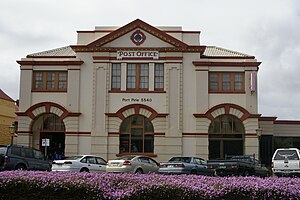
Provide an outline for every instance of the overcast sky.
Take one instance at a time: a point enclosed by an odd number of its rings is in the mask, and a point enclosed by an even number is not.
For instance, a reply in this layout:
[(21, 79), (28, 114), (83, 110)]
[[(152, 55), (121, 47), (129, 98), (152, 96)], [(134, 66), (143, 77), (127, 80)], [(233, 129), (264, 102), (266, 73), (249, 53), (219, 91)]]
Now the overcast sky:
[(285, 119), (300, 120), (300, 0), (187, 0), (150, 0), (146, 1), (136, 0), (16, 0), (0, 0), (0, 88), (14, 99), (19, 99), (19, 65), (15, 62), (29, 54), (74, 44), (76, 44), (77, 30), (94, 30), (94, 26), (123, 26), (138, 18), (154, 26), (182, 26), (185, 31), (201, 31), (200, 45), (213, 45), (255, 56), (262, 63), (259, 67), (259, 113), (263, 116), (275, 116), (279, 119)]

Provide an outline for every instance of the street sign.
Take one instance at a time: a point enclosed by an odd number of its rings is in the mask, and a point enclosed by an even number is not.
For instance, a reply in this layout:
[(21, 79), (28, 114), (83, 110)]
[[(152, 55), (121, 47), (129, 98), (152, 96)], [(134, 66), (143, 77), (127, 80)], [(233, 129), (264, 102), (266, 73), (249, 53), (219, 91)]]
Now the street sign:
[(50, 146), (50, 139), (49, 139), (45, 138), (47, 139), (42, 139), (42, 146), (46, 146), (46, 147)]

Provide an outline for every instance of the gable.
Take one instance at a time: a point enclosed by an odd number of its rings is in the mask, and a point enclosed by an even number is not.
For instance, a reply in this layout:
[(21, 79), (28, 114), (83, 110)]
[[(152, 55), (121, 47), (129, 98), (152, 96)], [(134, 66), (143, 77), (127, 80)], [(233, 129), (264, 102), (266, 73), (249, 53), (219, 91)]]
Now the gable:
[(137, 28), (115, 39), (110, 42), (103, 45), (102, 47), (115, 47), (113, 48), (122, 47), (127, 47), (132, 48), (136, 47), (151, 48), (163, 48), (165, 47), (170, 48), (175, 46), (171, 44), (149, 33), (145, 31), (140, 28)]
[[(114, 47), (117, 42), (120, 45), (118, 42), (124, 42), (128, 42), (129, 37), (131, 42), (135, 47), (139, 47), (143, 44), (139, 44), (138, 40), (134, 42), (131, 41), (133, 41), (131, 37), (135, 35), (131, 35), (137, 31), (140, 31), (140, 37), (143, 33), (146, 37), (144, 42), (147, 47), (148, 44), (150, 47), (150, 41), (156, 41), (157, 43), (156, 45), (164, 43), (164, 45), (168, 46), (169, 47), (187, 48), (189, 46), (188, 45), (181, 41), (158, 29), (138, 19), (134, 21), (108, 34), (94, 41), (87, 45), (88, 48), (92, 48), (103, 47), (113, 45)], [(118, 39), (120, 40), (118, 41), (114, 41)], [(146, 44), (146, 40), (149, 40)], [(150, 40), (147, 39), (148, 38), (149, 36)], [(125, 37), (127, 40), (125, 41)], [(139, 33), (136, 34), (139, 35)], [(153, 39), (156, 38), (156, 40)]]

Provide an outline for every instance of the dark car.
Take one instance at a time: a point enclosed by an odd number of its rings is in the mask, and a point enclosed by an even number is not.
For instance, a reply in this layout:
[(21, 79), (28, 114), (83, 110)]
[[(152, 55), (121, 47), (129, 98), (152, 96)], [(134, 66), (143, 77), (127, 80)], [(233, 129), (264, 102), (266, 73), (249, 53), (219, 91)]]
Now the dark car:
[(11, 145), (5, 146), (1, 145), (0, 148), (0, 170), (36, 170), (51, 171), (51, 161), (46, 159), (45, 158), (42, 152), (36, 149), (29, 147), (15, 145)]
[(215, 175), (215, 171), (214, 169), (210, 169), (207, 167), (207, 163), (204, 159), (196, 157), (172, 157), (168, 162), (164, 162), (160, 163), (159, 172), (159, 173), (164, 174), (193, 174), (206, 175), (213, 176)]

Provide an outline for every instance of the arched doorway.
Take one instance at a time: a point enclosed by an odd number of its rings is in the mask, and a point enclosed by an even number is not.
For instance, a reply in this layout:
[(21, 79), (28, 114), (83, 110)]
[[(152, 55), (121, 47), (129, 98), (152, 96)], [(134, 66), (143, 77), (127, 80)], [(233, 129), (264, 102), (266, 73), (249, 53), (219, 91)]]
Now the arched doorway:
[(127, 117), (122, 123), (120, 127), (120, 145), (119, 147), (120, 153), (153, 153), (154, 151), (154, 129), (152, 124), (149, 119), (143, 116), (139, 115), (134, 115)]
[(221, 115), (214, 119), (211, 123), (209, 127), (209, 159), (223, 159), (227, 156), (236, 155), (243, 155), (244, 151), (244, 136), (245, 130), (243, 125), (241, 121), (236, 117), (232, 115)]
[(32, 126), (32, 129), (35, 140), (39, 142), (39, 149), (44, 152), (45, 152), (45, 148), (42, 144), (42, 139), (46, 139), (46, 138), (50, 140), (50, 145), (47, 149), (47, 154), (48, 158), (53, 158), (54, 153), (56, 152), (62, 155), (64, 155), (65, 147), (65, 126), (62, 120), (56, 114), (48, 113), (47, 114), (43, 114), (38, 117), (37, 118), (34, 122)]

